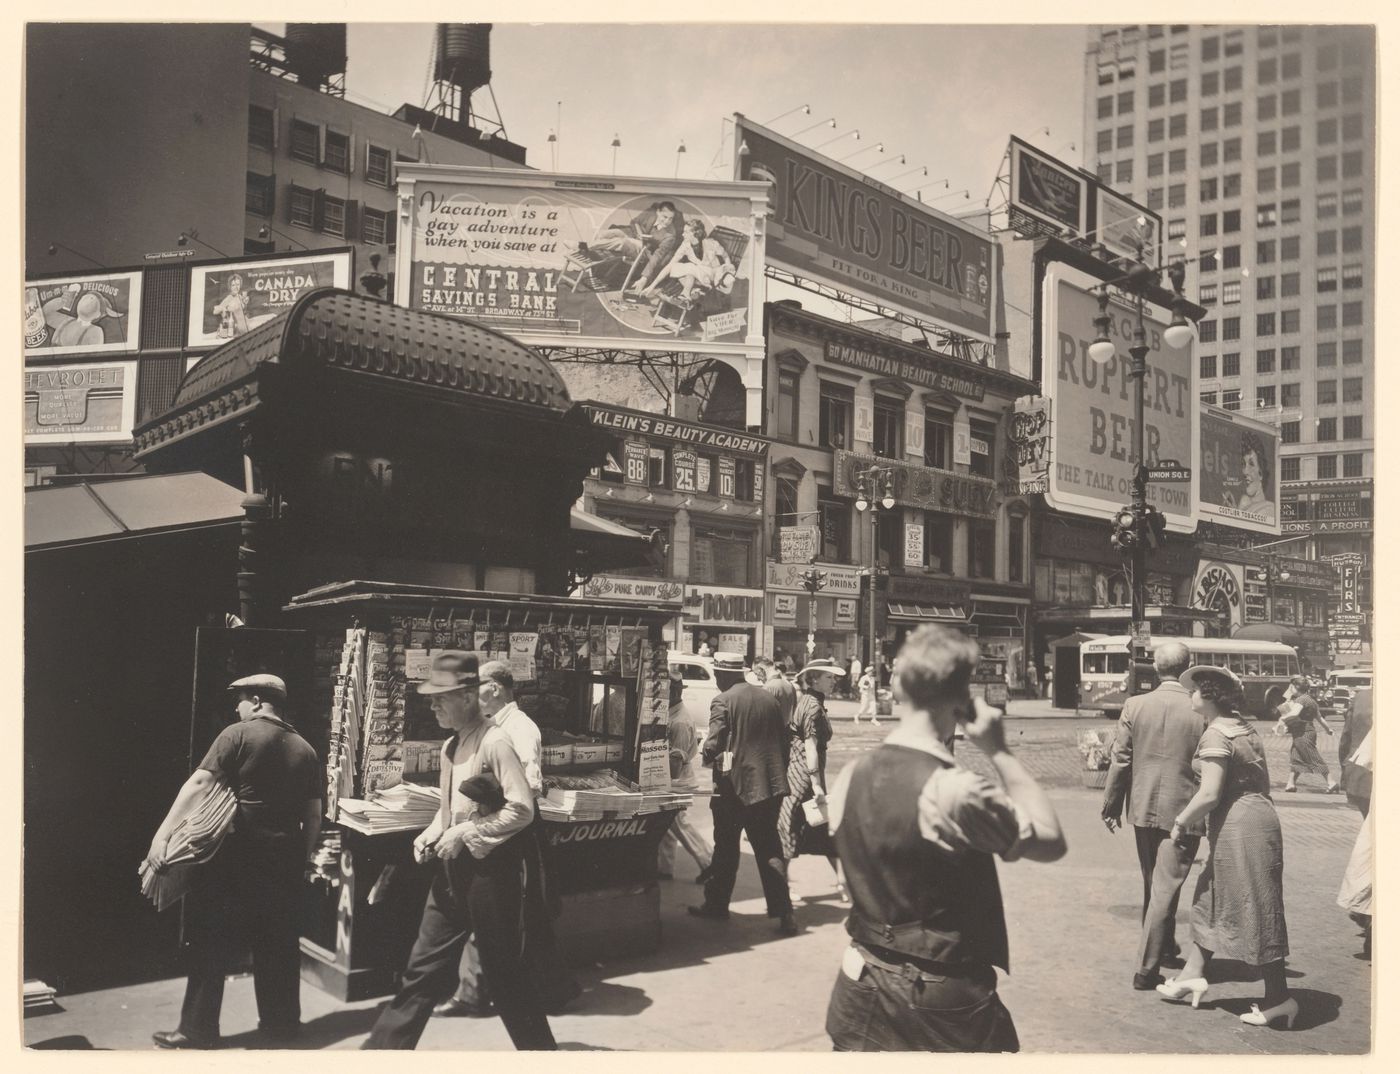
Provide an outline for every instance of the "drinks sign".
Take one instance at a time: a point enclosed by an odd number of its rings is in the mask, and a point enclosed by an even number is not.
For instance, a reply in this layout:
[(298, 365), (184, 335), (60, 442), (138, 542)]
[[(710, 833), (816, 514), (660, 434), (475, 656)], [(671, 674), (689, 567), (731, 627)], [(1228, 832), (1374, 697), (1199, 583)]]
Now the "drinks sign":
[(143, 276), (139, 271), (28, 281), (25, 290), (24, 348), (27, 359), (76, 354), (110, 354), (137, 350)]

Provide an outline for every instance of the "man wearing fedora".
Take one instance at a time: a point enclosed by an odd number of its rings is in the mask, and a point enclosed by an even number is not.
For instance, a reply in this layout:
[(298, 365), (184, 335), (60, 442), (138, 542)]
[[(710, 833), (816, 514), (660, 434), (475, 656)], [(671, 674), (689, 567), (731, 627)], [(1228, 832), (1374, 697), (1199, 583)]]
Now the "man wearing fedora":
[(239, 721), (223, 729), (182, 788), (152, 842), (147, 861), (152, 868), (163, 869), (165, 848), (172, 832), (219, 780), (233, 790), (239, 802), (232, 829), (185, 902), (184, 950), (190, 968), (178, 1029), (153, 1033), (154, 1043), (164, 1049), (217, 1047), (225, 976), (236, 947), (251, 948), (260, 1031), (270, 1040), (280, 1042), (296, 1036), (300, 1031), (298, 910), (304, 866), (313, 851), (320, 828), (321, 774), (315, 750), (279, 715), (288, 695), (284, 681), (273, 674), (254, 674), (235, 681), (227, 688), (235, 693)]
[(770, 917), (779, 918), (779, 929), (785, 936), (797, 933), (776, 829), (780, 804), (787, 791), (789, 735), (778, 701), (764, 687), (741, 681), (713, 698), (710, 725), (701, 756), (713, 767), (715, 791), (710, 803), (714, 821), (714, 853), (702, 906), (687, 908), (695, 916), (719, 920), (728, 919), (728, 908), (738, 870), (740, 833), (747, 834), (757, 865)]
[[(521, 920), (525, 902), (523, 875), (531, 841), (524, 833), (535, 817), (535, 799), (523, 766), (507, 734), (484, 714), (478, 691), (481, 679), (475, 654), (444, 649), (433, 656), (427, 681), (418, 686), (418, 692), (429, 697), (439, 726), (450, 733), (441, 755), (442, 807), (437, 817), (414, 842), (415, 859), (438, 862), (417, 937), (404, 971), (400, 991), (382, 1011), (364, 1047), (370, 1049), (414, 1049), (436, 1004), (450, 994), (458, 983), (459, 965), (468, 936), (475, 932), (483, 970), (497, 1010), (515, 1047), (520, 1050), (554, 1050), (556, 1046), (537, 990), (522, 955)], [(499, 782), (505, 800), (501, 808), (486, 815), (459, 787), (465, 780), (489, 773)]]

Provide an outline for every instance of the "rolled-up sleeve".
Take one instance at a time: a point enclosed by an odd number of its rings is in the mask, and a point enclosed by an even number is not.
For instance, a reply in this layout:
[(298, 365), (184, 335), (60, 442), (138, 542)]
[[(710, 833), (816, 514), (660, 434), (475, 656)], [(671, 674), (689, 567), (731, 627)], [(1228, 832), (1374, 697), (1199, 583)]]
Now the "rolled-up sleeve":
[(529, 825), (534, 817), (534, 796), (526, 777), (524, 768), (509, 740), (503, 737), (483, 745), (481, 754), (501, 784), (506, 801), (504, 807), (493, 814), (463, 823), (463, 843), (476, 859), (484, 858), (492, 850)]
[(983, 777), (965, 769), (950, 768), (939, 770), (929, 777), (921, 791), (918, 806), (920, 830), (923, 837), (946, 852), (956, 854), (971, 850), (995, 854), (1008, 861), (1019, 857), (1021, 842), (1032, 835), (1034, 830), (1031, 822), (999, 787)]

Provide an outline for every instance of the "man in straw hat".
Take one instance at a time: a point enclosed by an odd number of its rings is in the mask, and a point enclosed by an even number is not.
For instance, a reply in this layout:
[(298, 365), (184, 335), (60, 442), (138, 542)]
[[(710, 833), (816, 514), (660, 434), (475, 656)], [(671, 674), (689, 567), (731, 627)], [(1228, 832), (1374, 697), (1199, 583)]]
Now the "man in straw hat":
[[(475, 932), (484, 974), (497, 1009), (517, 1050), (554, 1050), (556, 1046), (542, 1004), (522, 954), (523, 867), (530, 848), (524, 832), (534, 818), (534, 796), (520, 760), (507, 734), (484, 714), (478, 692), (480, 678), (477, 657), (469, 652), (442, 650), (433, 656), (427, 681), (419, 685), (418, 692), (429, 697), (438, 724), (450, 733), (441, 756), (442, 807), (436, 819), (414, 842), (414, 855), (419, 862), (438, 861), (418, 934), (403, 974), (401, 990), (384, 1009), (363, 1047), (371, 1049), (414, 1048), (436, 1004), (449, 995), (458, 983), (459, 964), (468, 936)], [(459, 792), (462, 782), (488, 772), (499, 782), (506, 802), (500, 809), (483, 816), (476, 801)]]
[(260, 1032), (271, 1041), (286, 1041), (300, 1031), (298, 910), (304, 866), (314, 848), (320, 828), (322, 780), (315, 750), (279, 715), (288, 695), (284, 681), (274, 674), (254, 674), (231, 682), (239, 721), (222, 730), (181, 790), (153, 840), (147, 861), (156, 870), (164, 868), (164, 852), (171, 833), (219, 779), (234, 791), (239, 803), (232, 830), (206, 868), (202, 883), (186, 898), (184, 944), (189, 973), (178, 1029), (153, 1033), (156, 1046), (169, 1049), (216, 1048), (225, 978), (237, 947), (251, 948)]

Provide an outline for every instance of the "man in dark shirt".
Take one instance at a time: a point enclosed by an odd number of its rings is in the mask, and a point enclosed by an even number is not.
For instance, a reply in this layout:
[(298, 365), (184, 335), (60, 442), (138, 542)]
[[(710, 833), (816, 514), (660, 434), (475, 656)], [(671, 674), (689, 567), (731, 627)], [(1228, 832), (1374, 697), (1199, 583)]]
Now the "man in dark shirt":
[(239, 722), (224, 728), (182, 788), (151, 844), (148, 863), (161, 870), (170, 833), (219, 780), (234, 791), (239, 803), (231, 832), (205, 869), (201, 884), (186, 899), (184, 947), (190, 970), (178, 1029), (153, 1033), (153, 1040), (161, 1048), (213, 1048), (219, 1041), (219, 1017), (229, 959), (239, 946), (251, 948), (260, 1030), (272, 1040), (290, 1040), (300, 1029), (298, 903), (304, 865), (314, 848), (320, 827), (321, 793), (318, 758), (311, 746), (278, 714), (286, 698), (286, 686), (277, 675), (259, 674), (237, 680), (228, 688), (236, 693)]
[(703, 905), (689, 908), (691, 915), (726, 920), (739, 862), (740, 832), (747, 834), (759, 870), (769, 917), (779, 918), (779, 931), (788, 936), (797, 932), (777, 832), (778, 809), (786, 792), (790, 737), (777, 700), (763, 688), (741, 681), (717, 696), (712, 702), (710, 728), (701, 756), (713, 766), (715, 791), (711, 803), (714, 825), (714, 852)]

